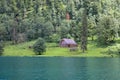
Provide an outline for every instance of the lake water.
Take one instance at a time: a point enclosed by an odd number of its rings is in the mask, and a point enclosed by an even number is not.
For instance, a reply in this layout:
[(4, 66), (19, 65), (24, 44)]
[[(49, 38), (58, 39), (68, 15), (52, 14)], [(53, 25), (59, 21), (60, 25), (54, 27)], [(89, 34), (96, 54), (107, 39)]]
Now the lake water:
[(120, 80), (120, 58), (76, 58), (58, 57), (0, 57), (0, 80)]

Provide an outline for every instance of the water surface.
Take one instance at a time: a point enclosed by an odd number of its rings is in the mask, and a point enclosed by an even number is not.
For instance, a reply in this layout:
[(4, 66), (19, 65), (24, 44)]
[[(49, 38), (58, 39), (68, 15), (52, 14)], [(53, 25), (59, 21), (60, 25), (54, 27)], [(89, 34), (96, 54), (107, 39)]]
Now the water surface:
[(0, 57), (0, 80), (120, 80), (120, 58), (76, 58), (58, 57)]

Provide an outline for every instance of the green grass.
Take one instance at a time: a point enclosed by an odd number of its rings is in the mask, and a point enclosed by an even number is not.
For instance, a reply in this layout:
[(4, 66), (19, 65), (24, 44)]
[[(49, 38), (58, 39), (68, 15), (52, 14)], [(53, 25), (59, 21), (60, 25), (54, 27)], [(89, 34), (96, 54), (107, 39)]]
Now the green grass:
[(27, 42), (15, 45), (9, 45), (5, 46), (3, 56), (33, 56), (34, 54), (35, 53), (31, 50), (33, 49), (29, 49), (29, 46), (33, 46), (31, 45), (36, 41), (31, 41), (33, 42)]
[[(75, 57), (73, 56), (78, 57), (109, 57), (111, 56), (104, 53), (105, 52), (107, 51), (107, 47), (102, 47), (104, 48), (100, 47), (97, 47), (95, 43), (96, 42), (93, 42), (89, 41), (88, 47), (88, 51), (84, 52), (86, 53), (81, 53), (83, 52), (79, 49), (78, 51), (72, 52), (69, 51), (69, 48), (61, 48), (57, 45), (59, 44), (52, 43), (48, 43), (46, 44), (47, 46), (46, 52), (42, 55), (38, 55), (41, 56), (63, 56), (72, 57), (70, 56)], [(8, 46), (8, 43), (6, 47), (5, 45), (3, 56), (36, 56), (32, 49), (29, 49), (29, 46), (31, 46), (36, 42), (34, 41), (30, 41), (32, 42), (27, 42), (15, 45), (11, 45), (9, 44)]]

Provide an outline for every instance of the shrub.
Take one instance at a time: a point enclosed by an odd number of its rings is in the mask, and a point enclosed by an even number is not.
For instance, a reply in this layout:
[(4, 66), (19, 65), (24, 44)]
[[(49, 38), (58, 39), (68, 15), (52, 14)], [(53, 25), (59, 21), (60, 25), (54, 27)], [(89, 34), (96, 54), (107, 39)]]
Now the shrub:
[(3, 47), (3, 45), (0, 41), (0, 56), (1, 56), (4, 50)]
[(112, 55), (111, 54), (119, 55), (120, 57), (120, 44), (118, 44), (114, 46), (110, 46), (108, 49), (108, 54)]
[(45, 41), (41, 38), (40, 37), (34, 45), (33, 44), (33, 48), (34, 52), (38, 55), (42, 55), (41, 54), (46, 51)]

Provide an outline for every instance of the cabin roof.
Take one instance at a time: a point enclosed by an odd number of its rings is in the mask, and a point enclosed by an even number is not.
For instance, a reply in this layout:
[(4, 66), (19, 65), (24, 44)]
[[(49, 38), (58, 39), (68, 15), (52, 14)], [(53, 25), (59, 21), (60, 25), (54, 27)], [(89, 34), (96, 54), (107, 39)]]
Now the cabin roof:
[(69, 39), (65, 38), (61, 40), (65, 42), (65, 44), (77, 44), (73, 39)]

